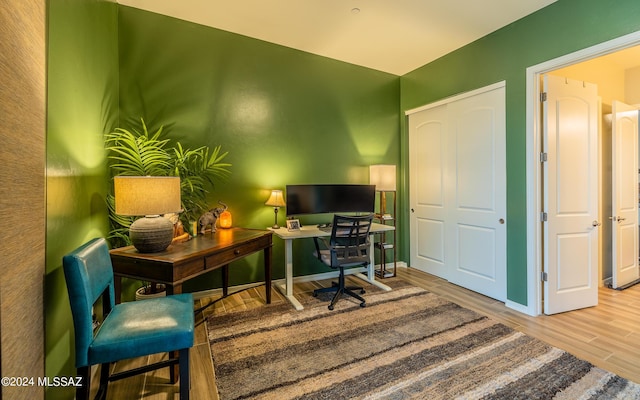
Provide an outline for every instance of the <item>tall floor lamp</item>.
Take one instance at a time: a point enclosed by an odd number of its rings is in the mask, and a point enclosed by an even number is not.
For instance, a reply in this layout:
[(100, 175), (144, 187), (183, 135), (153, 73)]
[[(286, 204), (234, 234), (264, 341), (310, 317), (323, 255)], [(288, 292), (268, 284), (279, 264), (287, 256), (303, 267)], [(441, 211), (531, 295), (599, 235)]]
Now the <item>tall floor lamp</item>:
[[(375, 185), (375, 189), (380, 193), (380, 213), (378, 217), (383, 224), (392, 223), (395, 227), (396, 211), (396, 197), (394, 193), (392, 209), (392, 214), (387, 213), (387, 203), (386, 192), (395, 192), (396, 190), (396, 165), (370, 165), (370, 184)], [(387, 232), (382, 232), (380, 241), (375, 244), (380, 250), (380, 269), (376, 271), (376, 275), (383, 278), (396, 276), (396, 267), (397, 259), (395, 245), (396, 247), (396, 230), (394, 229), (392, 233), (393, 240), (392, 244), (387, 242)], [(386, 256), (386, 251), (393, 251), (393, 273), (387, 272)]]
[(265, 203), (265, 205), (274, 207), (274, 224), (271, 229), (280, 229), (277, 222), (277, 218), (279, 207), (283, 207), (286, 206), (283, 196), (282, 190), (272, 190), (271, 194), (269, 198)]
[(375, 185), (376, 187), (376, 191), (380, 192), (380, 206), (382, 215), (386, 215), (386, 192), (396, 192), (396, 165), (380, 165), (370, 165), (370, 184)]

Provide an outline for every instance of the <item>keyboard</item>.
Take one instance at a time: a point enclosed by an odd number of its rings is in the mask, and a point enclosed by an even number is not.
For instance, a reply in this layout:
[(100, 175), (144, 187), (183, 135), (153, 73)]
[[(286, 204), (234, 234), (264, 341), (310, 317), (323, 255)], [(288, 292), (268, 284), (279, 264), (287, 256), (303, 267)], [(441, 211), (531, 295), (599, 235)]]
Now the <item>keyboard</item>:
[(331, 232), (332, 230), (332, 224), (330, 223), (327, 223), (323, 224), (319, 224), (317, 225), (318, 229), (319, 229), (324, 232)]

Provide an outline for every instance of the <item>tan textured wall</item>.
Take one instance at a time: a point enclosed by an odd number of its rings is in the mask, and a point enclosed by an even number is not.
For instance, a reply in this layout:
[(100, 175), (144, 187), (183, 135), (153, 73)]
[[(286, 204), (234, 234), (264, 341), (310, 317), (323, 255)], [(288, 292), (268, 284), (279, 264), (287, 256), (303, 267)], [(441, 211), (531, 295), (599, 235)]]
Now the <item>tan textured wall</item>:
[[(46, 0), (4, 0), (0, 10), (0, 169), (0, 252), (1, 256), (0, 267), (0, 376), (24, 376), (37, 378), (44, 375), (43, 279), (45, 269), (45, 189), (44, 185), (45, 153), (45, 61), (46, 57), (45, 40)], [(3, 399), (38, 399), (44, 397), (44, 389), (35, 385), (27, 388), (1, 387)]]

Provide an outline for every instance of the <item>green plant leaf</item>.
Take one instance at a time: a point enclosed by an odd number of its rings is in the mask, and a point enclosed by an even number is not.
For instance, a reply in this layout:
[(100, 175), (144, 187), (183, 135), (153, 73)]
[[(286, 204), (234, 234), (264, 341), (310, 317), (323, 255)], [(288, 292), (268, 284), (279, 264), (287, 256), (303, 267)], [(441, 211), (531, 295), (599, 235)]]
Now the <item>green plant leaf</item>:
[[(227, 178), (230, 174), (231, 163), (222, 162), (229, 152), (222, 152), (220, 145), (211, 149), (205, 145), (195, 149), (184, 148), (180, 142), (173, 142), (167, 138), (163, 138), (163, 126), (151, 133), (141, 117), (141, 130), (117, 128), (112, 132), (105, 135), (105, 147), (107, 151), (108, 164), (111, 178), (121, 175), (134, 176), (179, 176), (181, 180), (181, 196), (183, 211), (179, 217), (185, 227), (190, 227), (189, 222), (197, 220), (199, 216), (208, 210), (207, 198), (215, 186), (216, 182)], [(122, 216), (115, 214), (115, 202), (111, 193), (107, 198), (111, 228), (109, 237), (113, 247), (120, 247), (113, 244), (129, 245), (128, 228), (135, 218)]]

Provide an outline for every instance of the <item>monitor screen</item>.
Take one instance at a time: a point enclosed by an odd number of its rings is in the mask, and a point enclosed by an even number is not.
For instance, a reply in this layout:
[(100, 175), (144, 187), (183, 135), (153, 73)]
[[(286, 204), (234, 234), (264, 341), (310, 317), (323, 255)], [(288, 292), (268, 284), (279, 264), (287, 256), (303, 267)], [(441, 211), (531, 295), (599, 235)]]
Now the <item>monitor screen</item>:
[(332, 213), (344, 213), (373, 212), (375, 205), (375, 185), (341, 184), (317, 184), (313, 185), (286, 185), (286, 215), (290, 216), (311, 214)]

